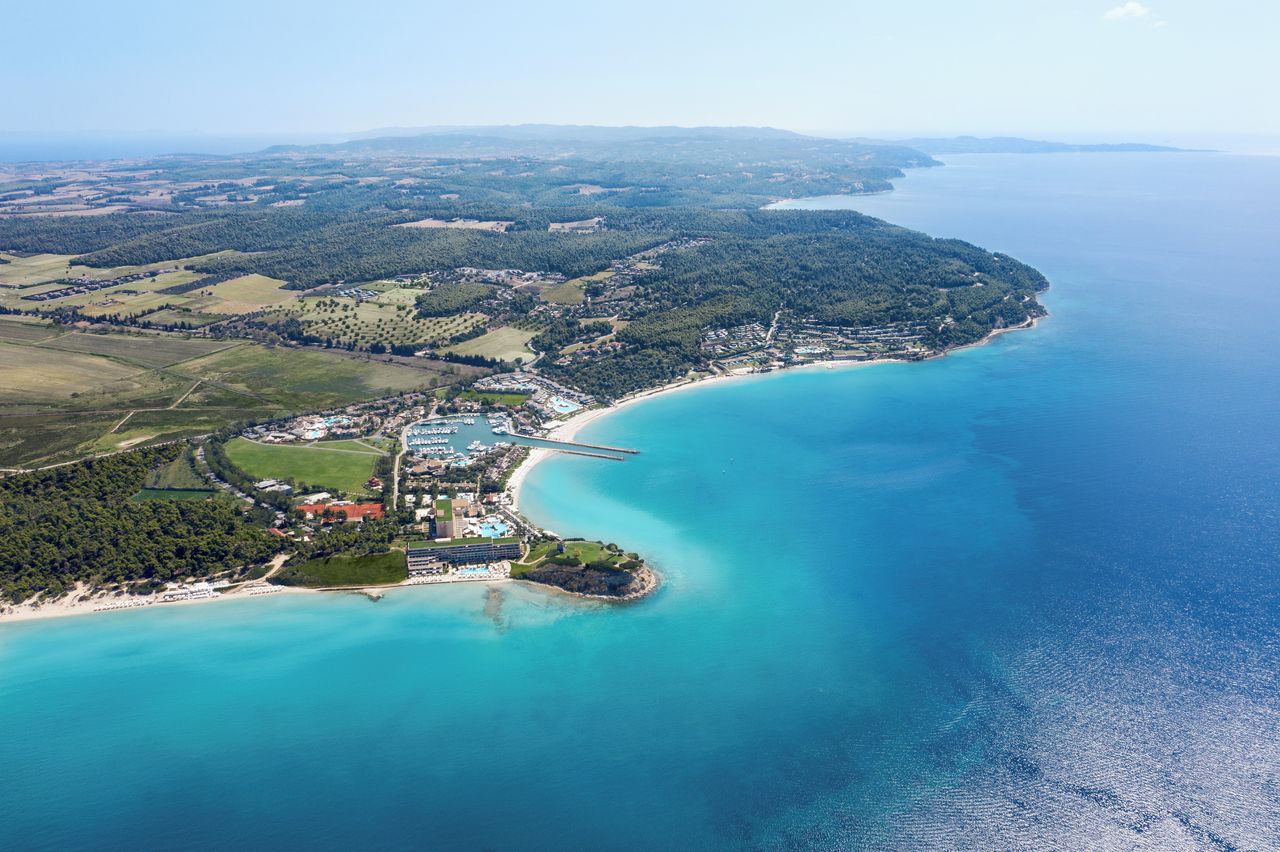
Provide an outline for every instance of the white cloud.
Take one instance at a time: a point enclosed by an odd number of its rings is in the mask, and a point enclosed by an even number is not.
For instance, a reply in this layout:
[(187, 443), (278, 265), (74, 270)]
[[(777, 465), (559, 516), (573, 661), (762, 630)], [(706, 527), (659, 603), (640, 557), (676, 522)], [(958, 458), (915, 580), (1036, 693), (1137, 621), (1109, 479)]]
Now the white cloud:
[(1127, 0), (1129, 1), (1108, 10), (1101, 16), (1103, 20), (1111, 22), (1140, 22), (1156, 28), (1165, 26), (1166, 22), (1162, 19), (1157, 18), (1149, 7), (1136, 0)]

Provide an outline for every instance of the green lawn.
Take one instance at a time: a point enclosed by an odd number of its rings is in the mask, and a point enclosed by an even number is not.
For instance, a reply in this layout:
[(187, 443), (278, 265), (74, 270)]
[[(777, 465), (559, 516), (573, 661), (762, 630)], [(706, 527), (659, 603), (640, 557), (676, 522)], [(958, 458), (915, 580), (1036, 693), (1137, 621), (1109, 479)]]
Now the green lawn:
[(295, 566), (287, 566), (271, 580), (278, 584), (318, 588), (338, 586), (381, 585), (399, 583), (407, 578), (407, 563), (404, 551), (390, 551), (385, 553), (356, 556), (337, 555), (308, 561)]
[(497, 404), (517, 407), (529, 398), (529, 394), (492, 392), (484, 392), (470, 389), (459, 394), (459, 398), (483, 402), (489, 404)]
[[(579, 560), (583, 565), (598, 562), (605, 562), (614, 567), (618, 567), (629, 559), (623, 552), (609, 550), (602, 542), (578, 540), (566, 540), (564, 544), (564, 555)], [(524, 560), (512, 563), (511, 575), (516, 578), (537, 567), (546, 560), (557, 555), (557, 541), (544, 541), (532, 545)]]
[(437, 523), (452, 522), (453, 518), (452, 500), (445, 498), (435, 500), (434, 506)]
[[(239, 437), (226, 444), (226, 454), (231, 462), (255, 480), (272, 479), (287, 479), (295, 483), (351, 493), (368, 493), (364, 483), (373, 475), (375, 464), (382, 454), (366, 449), (356, 451), (345, 448), (327, 448), (324, 442), (312, 446), (267, 445), (255, 443)], [(332, 442), (343, 445), (349, 442)]]

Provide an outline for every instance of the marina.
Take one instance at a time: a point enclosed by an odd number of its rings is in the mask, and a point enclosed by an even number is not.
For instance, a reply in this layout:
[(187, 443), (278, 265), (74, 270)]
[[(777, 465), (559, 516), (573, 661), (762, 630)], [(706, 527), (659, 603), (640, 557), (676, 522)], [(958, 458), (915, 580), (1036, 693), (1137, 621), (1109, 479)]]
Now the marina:
[(403, 445), (406, 451), (424, 458), (441, 459), (456, 467), (467, 467), (474, 460), (492, 449), (515, 445), (552, 450), (563, 453), (623, 462), (623, 455), (633, 455), (639, 452), (635, 449), (571, 441), (554, 440), (521, 434), (515, 430), (509, 417), (501, 413), (480, 418), (451, 416), (431, 418), (411, 423), (403, 433)]

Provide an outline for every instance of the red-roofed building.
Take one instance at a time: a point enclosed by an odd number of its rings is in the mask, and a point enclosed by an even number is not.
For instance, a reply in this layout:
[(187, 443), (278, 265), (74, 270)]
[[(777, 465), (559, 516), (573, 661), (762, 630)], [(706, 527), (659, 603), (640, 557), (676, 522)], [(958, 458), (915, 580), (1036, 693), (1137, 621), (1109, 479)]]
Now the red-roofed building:
[(345, 520), (357, 520), (362, 522), (367, 519), (382, 519), (384, 515), (384, 506), (380, 503), (337, 503), (335, 504), (302, 504), (296, 507), (305, 514), (308, 519), (318, 518), (330, 521), (341, 521), (344, 517), (339, 513), (345, 513)]

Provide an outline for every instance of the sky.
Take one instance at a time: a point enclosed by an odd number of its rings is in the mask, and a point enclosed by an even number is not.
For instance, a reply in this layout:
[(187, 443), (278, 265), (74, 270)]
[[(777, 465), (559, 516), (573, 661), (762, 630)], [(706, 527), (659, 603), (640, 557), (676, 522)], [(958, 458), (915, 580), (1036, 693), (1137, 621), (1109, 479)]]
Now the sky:
[(1280, 3), (1275, 0), (916, 0), (859, 0), (568, 2), (562, 0), (366, 2), (243, 0), (172, 2), (49, 0), (9, 5), (0, 60), (0, 138), (125, 134), (305, 141), (385, 127), (539, 122), (596, 124), (764, 125), (829, 135), (1005, 134), (1084, 141), (1194, 142), (1222, 135), (1280, 136), (1280, 100), (1273, 91), (1280, 74)]

